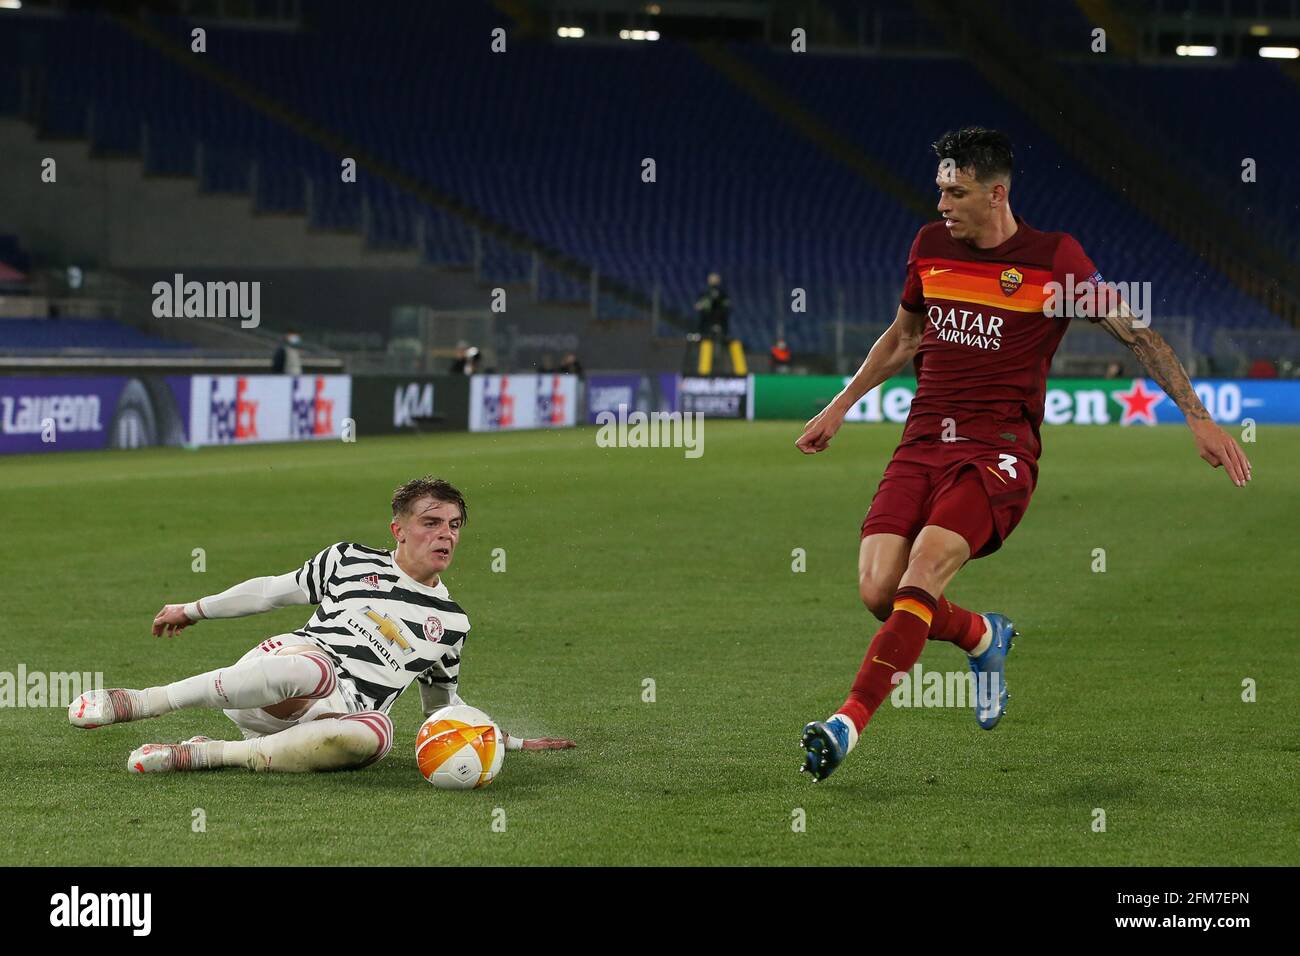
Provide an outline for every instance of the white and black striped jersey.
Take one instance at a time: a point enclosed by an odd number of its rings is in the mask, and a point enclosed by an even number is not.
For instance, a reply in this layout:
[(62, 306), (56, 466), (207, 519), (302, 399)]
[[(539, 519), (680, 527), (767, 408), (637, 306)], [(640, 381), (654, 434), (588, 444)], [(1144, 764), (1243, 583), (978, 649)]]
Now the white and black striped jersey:
[(411, 579), (396, 563), (391, 552), (342, 541), (319, 552), (296, 572), (293, 579), (318, 609), (304, 627), (292, 633), (318, 644), (335, 662), (341, 677), (347, 677), (355, 688), (362, 707), (387, 712), (395, 700), (417, 677), (428, 688), (443, 691), (449, 699), (456, 695), (461, 653), (470, 625), (467, 615), (451, 598), (444, 582), (430, 588)]

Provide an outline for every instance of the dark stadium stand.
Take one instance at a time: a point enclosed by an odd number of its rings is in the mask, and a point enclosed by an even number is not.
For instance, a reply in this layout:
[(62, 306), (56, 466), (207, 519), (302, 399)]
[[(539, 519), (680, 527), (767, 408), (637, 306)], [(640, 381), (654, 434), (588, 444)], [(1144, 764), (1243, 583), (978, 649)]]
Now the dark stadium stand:
[[(928, 57), (794, 56), (779, 48), (734, 44), (726, 50), (905, 187), (906, 194), (851, 170), (788, 121), (780, 106), (728, 78), (689, 45), (663, 42), (635, 49), (514, 40), (504, 60), (467, 44), (441, 43), (432, 58), (421, 39), (438, 31), (478, 36), (510, 22), (488, 3), (392, 5), (382, 17), (356, 16), (353, 3), (325, 0), (306, 9), (311, 43), (292, 31), (239, 31), (239, 43), (221, 42), (230, 29), (210, 24), (208, 62), (247, 87), (243, 97), (177, 62), (109, 20), (78, 16), (25, 23), (23, 31), (0, 32), (1, 107), (13, 113), (22, 105), (11, 90), (28, 89), (27, 107), (46, 136), (88, 137), (100, 154), (140, 152), (153, 174), (196, 176), (206, 191), (253, 193), (257, 212), (303, 212), (320, 229), (361, 230), (373, 248), (418, 246), (428, 263), (464, 264), (477, 254), (486, 280), (525, 281), (531, 256), (473, 232), (461, 218), (363, 170), (355, 186), (339, 182), (340, 147), (353, 144), (429, 190), (651, 297), (657, 286), (665, 309), (687, 317), (707, 271), (719, 269), (736, 305), (735, 328), (752, 351), (776, 337), (778, 318), (795, 352), (826, 350), (831, 320), (887, 321), (894, 311), (908, 242), (935, 201), (928, 143), (944, 129), (976, 121), (1003, 127), (1020, 145), (1014, 206), (1031, 224), (1075, 233), (1109, 279), (1152, 283), (1155, 315), (1196, 320), (1196, 347), (1208, 351), (1218, 329), (1289, 327), (1087, 171), (964, 61)], [(1179, 64), (1179, 69), (1141, 65), (1073, 68), (1118, 94), (1131, 70), (1152, 79), (1145, 107), (1177, 121), (1175, 144), (1218, 143), (1198, 168), (1240, 162), (1240, 130), (1259, 127), (1260, 113), (1297, 98), (1295, 85), (1255, 63), (1234, 71)], [(874, 4), (873, 29), (915, 30), (918, 44), (937, 39), (911, 2)], [(1274, 174), (1240, 215), (1295, 208), (1300, 187)], [(544, 268), (537, 281), (542, 299), (579, 300), (588, 293), (584, 281)], [(1219, 101), (1207, 110), (1207, 92), (1225, 81), (1263, 83), (1274, 99)], [(1256, 150), (1271, 171), (1296, 147), (1294, 126), (1279, 123), (1276, 137)], [(1077, 10), (1025, 28), (1050, 36), (1073, 36), (1089, 24)], [(846, 33), (857, 37), (865, 23), (851, 2), (830, 3)], [(189, 23), (171, 17), (152, 21), (173, 43), (186, 44)], [(277, 106), (311, 125), (315, 139), (266, 114)], [(792, 315), (784, 305), (793, 286), (807, 289), (808, 314)], [(641, 182), (641, 160), (656, 159), (657, 182)], [(1008, 16), (1025, 5), (1001, 0)]]
[[(872, 0), (868, 4), (858, 0), (821, 0), (821, 5), (831, 10), (844, 39), (867, 49), (897, 52), (904, 50), (930, 51), (947, 47), (947, 31), (920, 11), (915, 0)], [(981, 5), (987, 16), (1015, 25), (1018, 31), (1040, 49), (1054, 51), (1079, 50), (1079, 37), (1086, 37), (1094, 26), (1074, 2), (1046, 3), (1041, 0), (982, 0)]]
[(0, 265), (7, 266), (18, 272), (25, 273), (30, 269), (30, 257), (23, 249), (17, 236), (7, 235), (0, 235)]
[[(896, 175), (923, 191), (932, 177), (933, 155), (919, 147), (941, 131), (974, 121), (1001, 127), (1019, 144), (1012, 205), (1030, 223), (1041, 229), (1066, 231), (1078, 238), (1108, 280), (1151, 281), (1158, 316), (1191, 316), (1201, 319), (1197, 347), (1208, 348), (1214, 327), (1262, 326), (1285, 329), (1285, 324), (1197, 260), (1196, 256), (1069, 159), (1049, 138), (1043, 137), (1015, 106), (992, 90), (970, 64), (955, 60), (904, 61), (827, 56), (798, 58), (751, 46), (742, 51), (810, 110), (815, 110)], [(850, 87), (872, 91), (870, 97), (837, 95)], [(902, 106), (915, 101), (927, 104), (924, 112)], [(960, 89), (963, 96), (954, 99), (950, 91)], [(896, 248), (884, 254), (898, 256)]]
[[(1097, 64), (1084, 61), (1067, 67), (1103, 92), (1107, 102), (1122, 104), (1138, 119), (1160, 118), (1161, 129), (1169, 136), (1170, 164), (1191, 170), (1212, 191), (1211, 198), (1250, 225), (1293, 260), (1300, 261), (1300, 232), (1294, 225), (1300, 210), (1300, 184), (1292, 174), (1297, 143), (1295, 124), (1286, 118), (1300, 117), (1300, 85), (1266, 62), (1254, 58), (1218, 63)], [(1249, 157), (1257, 160), (1256, 182), (1241, 183), (1242, 160)], [(1232, 188), (1212, 188), (1214, 181), (1231, 184)]]
[(112, 319), (16, 319), (0, 318), (0, 355), (27, 350), (57, 350), (80, 349), (109, 350), (174, 350), (192, 348), (186, 344), (145, 334)]

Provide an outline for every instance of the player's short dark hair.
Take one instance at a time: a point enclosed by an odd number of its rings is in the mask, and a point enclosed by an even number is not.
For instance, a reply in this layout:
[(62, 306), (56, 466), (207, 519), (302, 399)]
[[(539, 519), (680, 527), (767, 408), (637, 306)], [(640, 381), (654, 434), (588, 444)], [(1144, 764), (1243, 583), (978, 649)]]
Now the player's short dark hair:
[(1000, 131), (974, 126), (946, 132), (931, 146), (941, 161), (951, 157), (957, 170), (969, 171), (979, 182), (986, 183), (993, 179), (1004, 177), (1009, 181), (1012, 175), (1014, 158), (1012, 143), (1008, 136)]
[(467, 508), (462, 493), (447, 481), (431, 476), (410, 479), (395, 490), (392, 500), (392, 508), (395, 519), (409, 514), (415, 502), (425, 497), (431, 497), (440, 502), (457, 504), (460, 511), (462, 525), (467, 523)]

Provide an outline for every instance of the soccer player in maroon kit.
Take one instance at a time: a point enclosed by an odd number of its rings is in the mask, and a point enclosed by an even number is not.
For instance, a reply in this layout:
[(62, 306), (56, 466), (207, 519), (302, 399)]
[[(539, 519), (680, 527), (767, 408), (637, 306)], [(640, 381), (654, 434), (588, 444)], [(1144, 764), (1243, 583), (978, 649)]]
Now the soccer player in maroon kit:
[(1250, 464), (1234, 439), (1212, 422), (1170, 346), (1120, 301), (1089, 313), (1060, 297), (1061, 288), (1089, 297), (1104, 281), (1077, 241), (1066, 233), (1037, 231), (1011, 212), (1009, 194), (1013, 159), (1011, 141), (998, 131), (970, 128), (945, 134), (937, 143), (941, 220), (921, 227), (910, 249), (905, 286), (895, 320), (873, 347), (856, 375), (824, 410), (808, 422), (795, 445), (807, 455), (825, 450), (851, 408), (866, 394), (913, 360), (918, 384), (901, 441), (889, 463), (861, 528), (859, 596), (881, 622), (844, 704), (830, 719), (807, 724), (800, 742), (806, 756), (800, 768), (819, 782), (839, 766), (893, 686), (893, 675), (911, 670), (929, 639), (951, 642), (966, 652), (977, 679), (976, 716), (981, 728), (994, 728), (1006, 709), (1005, 658), (1016, 630), (1006, 615), (977, 614), (948, 602), (942, 594), (965, 562), (995, 552), (1025, 514), (1036, 484), (1047, 372), (1072, 314), (1086, 314), (1134, 352), (1146, 370), (1184, 414), (1201, 457), (1241, 487), (1250, 479)]

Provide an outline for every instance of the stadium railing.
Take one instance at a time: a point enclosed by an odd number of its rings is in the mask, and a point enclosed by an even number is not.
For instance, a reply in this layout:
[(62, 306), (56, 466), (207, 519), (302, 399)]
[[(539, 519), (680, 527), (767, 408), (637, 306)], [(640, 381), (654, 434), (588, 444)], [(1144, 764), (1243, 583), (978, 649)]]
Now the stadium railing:
[(1261, 361), (1271, 364), (1279, 378), (1300, 378), (1300, 331), (1284, 330), (1220, 329), (1215, 332), (1213, 350), (1216, 374), (1235, 376), (1249, 376)]

